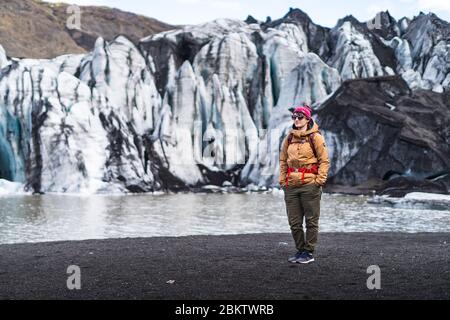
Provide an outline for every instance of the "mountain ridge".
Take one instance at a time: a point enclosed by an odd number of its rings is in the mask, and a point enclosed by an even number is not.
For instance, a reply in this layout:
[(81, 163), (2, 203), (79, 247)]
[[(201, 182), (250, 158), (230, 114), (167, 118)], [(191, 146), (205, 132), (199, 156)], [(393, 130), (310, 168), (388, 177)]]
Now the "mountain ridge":
[[(312, 105), (331, 155), (330, 184), (352, 186), (366, 181), (393, 182), (391, 172), (419, 180), (438, 174), (444, 178), (429, 187), (448, 190), (450, 179), (440, 174), (446, 171), (450, 137), (447, 115), (450, 86), (447, 37), (447, 23), (430, 14), (397, 23), (386, 14), (381, 32), (375, 32), (353, 18), (342, 19), (333, 29), (323, 29), (316, 25), (300, 10), (293, 9), (287, 19), (254, 23), (254, 20), (219, 19), (199, 25), (186, 26), (146, 36), (136, 44), (126, 36), (114, 36), (111, 41), (98, 36), (89, 52), (63, 55), (50, 59), (9, 59), (0, 44), (0, 177), (23, 183), (36, 192), (137, 192), (172, 189), (196, 189), (208, 184), (240, 186), (255, 185), (262, 187), (275, 186), (278, 181), (278, 161), (273, 161), (283, 137), (292, 124), (288, 107), (305, 102)], [(223, 137), (231, 132), (236, 133), (239, 143)]]
[(52, 58), (60, 55), (74, 53), (86, 53), (91, 50), (97, 38), (102, 37), (111, 41), (117, 34), (123, 34), (136, 43), (145, 36), (167, 30), (171, 30), (180, 27), (171, 25), (149, 17), (104, 6), (79, 6), (81, 10), (81, 30), (75, 29), (68, 29), (65, 25), (69, 15), (66, 11), (69, 4), (61, 3), (56, 4), (35, 0), (1, 0), (0, 5), (0, 43), (6, 51), (8, 56), (20, 58)]

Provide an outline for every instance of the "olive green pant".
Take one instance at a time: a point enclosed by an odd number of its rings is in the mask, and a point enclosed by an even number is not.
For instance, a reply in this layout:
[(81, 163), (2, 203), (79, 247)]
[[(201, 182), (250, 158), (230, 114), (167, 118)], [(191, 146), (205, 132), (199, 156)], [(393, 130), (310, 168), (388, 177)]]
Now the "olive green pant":
[[(320, 204), (322, 193), (322, 187), (312, 184), (308, 184), (298, 187), (283, 187), (288, 219), (292, 235), (294, 239), (297, 250), (301, 251), (306, 250), (314, 252), (317, 243), (320, 212)], [(303, 222), (305, 219), (306, 231), (306, 238), (303, 226)]]

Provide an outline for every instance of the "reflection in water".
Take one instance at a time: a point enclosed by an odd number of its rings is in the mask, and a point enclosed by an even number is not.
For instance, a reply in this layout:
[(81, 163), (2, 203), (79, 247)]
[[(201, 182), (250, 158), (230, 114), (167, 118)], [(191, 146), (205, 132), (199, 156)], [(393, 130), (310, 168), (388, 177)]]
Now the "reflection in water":
[[(226, 234), (276, 232), (289, 232), (284, 201), (282, 193), (224, 194), (190, 194), (179, 194), (110, 196), (99, 195), (85, 196), (63, 195), (28, 195), (0, 197), (0, 243), (32, 242), (62, 240), (127, 237), (175, 236), (202, 234)], [(402, 209), (367, 203), (368, 197), (362, 196), (337, 195), (323, 194), (320, 225), (321, 232), (358, 232), (371, 231), (376, 232), (389, 231), (412, 232), (450, 232), (450, 211), (410, 208)]]

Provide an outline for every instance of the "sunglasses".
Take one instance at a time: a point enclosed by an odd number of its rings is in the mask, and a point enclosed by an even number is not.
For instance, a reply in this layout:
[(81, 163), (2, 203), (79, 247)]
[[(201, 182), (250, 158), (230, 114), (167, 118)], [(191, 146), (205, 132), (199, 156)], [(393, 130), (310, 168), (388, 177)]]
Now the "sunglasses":
[(294, 114), (292, 115), (291, 116), (292, 120), (298, 119), (301, 120), (304, 118), (305, 118), (305, 116), (301, 114)]

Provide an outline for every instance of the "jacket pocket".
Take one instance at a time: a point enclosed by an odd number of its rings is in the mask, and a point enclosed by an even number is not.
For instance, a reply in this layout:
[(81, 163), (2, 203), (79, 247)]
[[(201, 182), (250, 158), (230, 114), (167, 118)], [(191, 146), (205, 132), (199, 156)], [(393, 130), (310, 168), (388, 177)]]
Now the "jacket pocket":
[(295, 179), (294, 178), (293, 174), (291, 173), (289, 176), (288, 180), (288, 184), (289, 186), (293, 186), (294, 184)]
[[(305, 173), (304, 175), (300, 172), (301, 173), (296, 173), (296, 176), (298, 183), (303, 185), (313, 183), (316, 175), (312, 173)], [(303, 176), (303, 182), (302, 179), (302, 174)]]

